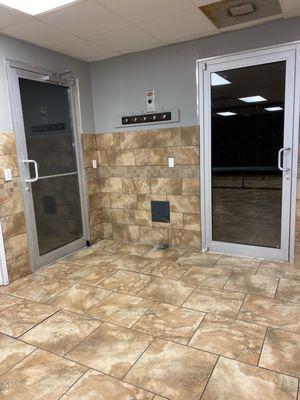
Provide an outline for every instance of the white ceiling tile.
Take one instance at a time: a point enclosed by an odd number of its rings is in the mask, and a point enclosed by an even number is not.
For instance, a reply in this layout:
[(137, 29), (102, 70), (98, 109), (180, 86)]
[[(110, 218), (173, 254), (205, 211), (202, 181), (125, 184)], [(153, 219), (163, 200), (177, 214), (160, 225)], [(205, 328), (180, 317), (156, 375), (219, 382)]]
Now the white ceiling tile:
[(187, 9), (192, 8), (193, 5), (190, 0), (97, 0), (109, 8), (130, 21), (136, 23), (142, 22), (148, 20), (154, 19), (166, 15), (179, 12)]
[(71, 42), (50, 47), (54, 50), (66, 54), (70, 55), (70, 56), (82, 59), (88, 59), (93, 57), (97, 59), (104, 58), (112, 57), (118, 54), (113, 52), (112, 51), (102, 47), (94, 44), (86, 40), (79, 38)]
[(284, 14), (287, 17), (291, 17), (300, 16), (300, 0), (280, 0)]
[(194, 4), (198, 7), (204, 6), (210, 4), (222, 1), (223, 0), (191, 0), (193, 4)]
[(95, 0), (89, 0), (65, 7), (63, 9), (45, 14), (40, 16), (39, 19), (73, 34), (80, 37), (84, 37), (98, 33), (120, 28), (128, 24), (126, 21), (114, 13), (108, 10)]
[(95, 35), (87, 38), (93, 42), (99, 44), (115, 51), (123, 53), (133, 51), (143, 50), (164, 45), (164, 43), (155, 39), (150, 35), (144, 32), (133, 25), (117, 30), (113, 31)]
[(0, 28), (3, 28), (19, 22), (24, 21), (29, 18), (31, 18), (24, 14), (8, 8), (3, 6), (0, 6)]
[(160, 40), (168, 42), (181, 41), (216, 33), (219, 31), (216, 28), (204, 15), (199, 9), (191, 9), (190, 10), (160, 18), (155, 20), (145, 22), (140, 26), (145, 30)]
[(26, 22), (24, 22), (5, 28), (0, 31), (6, 35), (39, 45), (40, 46), (48, 47), (53, 46), (59, 43), (62, 43), (70, 41), (74, 39), (74, 36), (68, 33), (62, 31), (53, 27), (47, 25), (33, 18), (29, 18)]

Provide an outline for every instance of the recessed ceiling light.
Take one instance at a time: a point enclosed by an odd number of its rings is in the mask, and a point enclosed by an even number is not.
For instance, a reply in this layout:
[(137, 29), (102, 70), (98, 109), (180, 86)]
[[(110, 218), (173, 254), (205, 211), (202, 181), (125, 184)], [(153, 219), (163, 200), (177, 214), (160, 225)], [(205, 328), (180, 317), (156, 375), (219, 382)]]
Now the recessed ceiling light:
[(240, 100), (247, 103), (250, 103), (263, 102), (268, 100), (263, 97), (259, 95), (256, 96), (252, 96), (240, 98), (238, 99)]
[(283, 110), (283, 108), (279, 106), (275, 107), (277, 106), (273, 107), (267, 107), (264, 109), (270, 112), (281, 111)]
[(232, 116), (237, 115), (237, 113), (231, 112), (227, 111), (229, 112), (219, 112), (216, 114), (227, 117), (228, 116)]
[(0, 0), (0, 4), (19, 11), (23, 12), (27, 14), (34, 15), (40, 14), (44, 12), (49, 11), (68, 4), (77, 1), (75, 0)]
[(211, 86), (215, 86), (226, 85), (231, 84), (231, 82), (222, 77), (216, 73), (212, 73), (211, 76)]

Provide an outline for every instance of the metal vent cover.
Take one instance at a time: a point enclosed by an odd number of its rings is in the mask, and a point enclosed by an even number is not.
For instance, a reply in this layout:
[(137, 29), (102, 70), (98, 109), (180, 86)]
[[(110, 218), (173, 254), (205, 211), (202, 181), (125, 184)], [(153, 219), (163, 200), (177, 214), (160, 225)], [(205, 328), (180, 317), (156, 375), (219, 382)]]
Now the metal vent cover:
[[(280, 5), (279, 0), (223, 0), (200, 7), (199, 8), (212, 22), (216, 27), (222, 30), (226, 30), (233, 26), (242, 24), (251, 25), (256, 22), (261, 22), (258, 20), (269, 20), (283, 18), (282, 10)], [(243, 15), (234, 16), (230, 11), (231, 8), (243, 6), (248, 4), (251, 4), (254, 11)]]

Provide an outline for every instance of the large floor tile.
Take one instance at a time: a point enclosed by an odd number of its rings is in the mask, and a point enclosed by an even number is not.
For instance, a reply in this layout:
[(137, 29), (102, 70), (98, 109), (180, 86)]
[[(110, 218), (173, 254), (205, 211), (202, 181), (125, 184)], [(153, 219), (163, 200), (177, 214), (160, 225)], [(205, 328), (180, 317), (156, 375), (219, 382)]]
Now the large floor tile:
[(119, 269), (127, 270), (137, 272), (141, 271), (144, 268), (152, 261), (147, 258), (128, 254), (123, 254), (115, 260), (111, 265), (112, 265)]
[(201, 311), (220, 315), (225, 317), (234, 318), (236, 317), (239, 311), (245, 297), (245, 294), (237, 292), (232, 292), (220, 290), (213, 288), (204, 287), (200, 286), (202, 287), (197, 288), (193, 294), (186, 301), (183, 306), (189, 308)]
[(163, 259), (167, 258), (176, 260), (177, 259), (183, 255), (186, 251), (185, 249), (173, 248), (169, 248), (160, 250), (156, 248), (153, 248), (143, 256), (155, 259)]
[(104, 323), (70, 352), (66, 357), (92, 368), (121, 379), (151, 343), (153, 339), (151, 336), (106, 323)]
[(104, 266), (92, 266), (88, 265), (84, 266), (80, 266), (78, 265), (74, 272), (70, 274), (68, 278), (76, 282), (86, 285), (96, 286), (100, 284), (104, 280), (108, 278), (114, 274), (118, 269), (111, 264), (108, 264)]
[(23, 335), (22, 340), (33, 345), (56, 354), (63, 356), (82, 340), (95, 330), (101, 323), (101, 322), (85, 316), (61, 310)]
[(225, 268), (227, 268), (237, 272), (246, 273), (252, 273), (254, 274), (257, 270), (261, 262), (259, 259), (242, 257), (226, 255), (222, 255), (222, 256), (218, 261), (216, 265), (218, 266), (222, 266)]
[(239, 314), (238, 319), (272, 327), (300, 333), (300, 304), (293, 303), (281, 300), (271, 299), (264, 297), (248, 295)]
[(66, 280), (66, 279), (70, 280), (70, 275), (74, 273), (75, 270), (78, 270), (78, 266), (75, 264), (70, 263), (66, 262), (60, 261), (58, 262), (53, 264), (39, 269), (32, 275), (32, 277), (41, 276), (49, 278), (54, 278), (58, 280)]
[(284, 278), (296, 280), (300, 280), (300, 266), (288, 263), (276, 262), (267, 261), (263, 261), (260, 266), (258, 270), (258, 274), (277, 277), (278, 278)]
[(130, 371), (125, 378), (126, 381), (165, 397), (171, 400), (198, 400), (203, 391), (217, 359), (216, 356), (178, 344), (170, 342), (157, 338)]
[(151, 282), (153, 278), (149, 276), (129, 271), (120, 270), (109, 278), (101, 282), (101, 286), (108, 290), (110, 290), (132, 294), (136, 294), (139, 292), (147, 285)]
[(299, 281), (291, 279), (280, 279), (278, 289), (276, 294), (276, 298), (289, 301), (294, 302), (300, 303), (300, 279)]
[(205, 391), (202, 400), (296, 400), (297, 396), (297, 388), (298, 384), (297, 379), (280, 374), (233, 360), (226, 359), (221, 357), (219, 360)]
[(90, 370), (60, 399), (65, 400), (152, 400), (154, 395), (149, 392), (103, 374), (99, 372)]
[(144, 244), (139, 244), (129, 243), (127, 244), (123, 244), (123, 245), (119, 247), (118, 251), (121, 253), (124, 253), (133, 255), (142, 256), (148, 252), (153, 246)]
[(278, 278), (270, 276), (266, 276), (255, 274), (232, 273), (229, 279), (224, 288), (224, 290), (240, 291), (241, 292), (271, 297), (274, 297), (277, 288), (278, 282)]
[(267, 334), (262, 353), (259, 364), (261, 366), (269, 369), (300, 378), (300, 334), (293, 333), (269, 328)]
[(186, 300), (188, 296), (192, 293), (196, 286), (183, 282), (179, 281), (175, 281), (161, 278), (155, 278), (146, 288), (139, 293), (139, 296), (150, 299), (156, 302), (163, 303), (167, 303), (179, 306)]
[(105, 239), (98, 242), (94, 245), (93, 244), (92, 249), (94, 246), (97, 250), (98, 251), (102, 251), (112, 253), (117, 253), (118, 251), (123, 245), (121, 242), (114, 241), (114, 240)]
[[(7, 336), (0, 333), (0, 375), (1, 375), (26, 357), (35, 350), (35, 347), (24, 343), (16, 339)], [(1, 394), (1, 388), (0, 391)]]
[(195, 252), (189, 251), (185, 253), (176, 261), (179, 263), (190, 265), (195, 265), (207, 267), (215, 265), (220, 258), (222, 258), (220, 254), (207, 253), (203, 252)]
[(206, 315), (197, 311), (180, 308), (176, 306), (165, 304), (156, 304), (135, 324), (133, 328), (140, 331), (151, 334), (151, 335), (175, 341), (186, 345), (190, 339), (204, 317)]
[(47, 303), (56, 307), (75, 312), (83, 313), (93, 307), (101, 301), (111, 293), (111, 292), (101, 288), (97, 287), (88, 286), (88, 285), (77, 284), (63, 292), (57, 296), (52, 298)]
[(207, 315), (194, 335), (189, 345), (203, 350), (221, 355), (241, 361), (253, 364), (257, 364), (262, 347), (266, 331), (265, 327), (260, 326), (215, 315)]
[(166, 261), (162, 259), (157, 259), (159, 260), (150, 261), (150, 264), (145, 267), (141, 272), (145, 274), (147, 274), (158, 277), (176, 280), (182, 276), (185, 272), (187, 268), (179, 264), (177, 264), (173, 261)]
[(13, 291), (14, 295), (22, 298), (38, 302), (46, 302), (46, 301), (72, 286), (73, 282), (65, 279), (59, 280), (54, 277), (43, 277), (38, 275), (34, 275), (30, 281)]
[(0, 312), (17, 303), (21, 301), (21, 299), (2, 293), (0, 293)]
[(0, 313), (0, 332), (15, 337), (19, 336), (53, 314), (58, 310), (51, 306), (33, 302), (25, 300), (20, 301), (20, 302), (1, 312)]
[(72, 385), (86, 372), (86, 368), (57, 356), (46, 352), (42, 350), (37, 350), (10, 370), (0, 377), (0, 398), (4, 400), (58, 400), (68, 389)]
[(223, 274), (215, 273), (214, 268), (204, 268), (193, 266), (180, 278), (180, 280), (191, 284), (206, 286), (210, 287), (214, 287), (222, 289), (229, 277), (230, 271), (228, 273), (224, 272)]
[(118, 293), (114, 293), (97, 305), (90, 310), (89, 310), (88, 314), (98, 319), (108, 322), (112, 323), (129, 328), (140, 318), (144, 315), (147, 310), (152, 306), (153, 302), (141, 298), (129, 295)]
[(113, 253), (111, 254), (106, 253), (102, 252), (89, 253), (87, 252), (80, 252), (74, 254), (66, 259), (64, 260), (67, 261), (71, 261), (75, 263), (91, 265), (98, 265), (98, 266), (102, 265), (106, 265), (110, 263), (115, 260), (118, 256), (118, 255)]

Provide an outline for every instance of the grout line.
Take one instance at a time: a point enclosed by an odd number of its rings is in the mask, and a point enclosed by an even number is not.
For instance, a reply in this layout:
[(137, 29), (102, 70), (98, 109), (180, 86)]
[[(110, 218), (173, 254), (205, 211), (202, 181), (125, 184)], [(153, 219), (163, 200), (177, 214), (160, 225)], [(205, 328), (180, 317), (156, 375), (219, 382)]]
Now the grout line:
[[(27, 355), (21, 360), (15, 364), (13, 365), (4, 372), (0, 374), (0, 377), (4, 376), (7, 373), (14, 368), (19, 364), (23, 362), (26, 359), (32, 355), (38, 350), (41, 350), (38, 347), (34, 346), (32, 347), (35, 347), (34, 350)], [(19, 339), (13, 338), (17, 340)], [(25, 344), (27, 344), (26, 342)]]
[(87, 375), (87, 373), (92, 369), (88, 368), (87, 371), (85, 371), (71, 386), (57, 399), (59, 400), (63, 398), (82, 378), (84, 378), (85, 375)]
[(220, 356), (217, 357), (219, 358), (217, 358), (213, 368), (212, 369), (211, 373), (210, 374), (209, 378), (208, 378), (206, 383), (201, 394), (200, 395), (199, 400), (201, 400), (202, 399), (208, 385), (215, 370), (220, 358)]
[(258, 360), (256, 366), (257, 364), (258, 368), (260, 363), (263, 350), (263, 349), (265, 345), (266, 338), (269, 330), (269, 327), (266, 327), (266, 329), (264, 337), (261, 348)]

